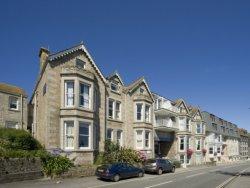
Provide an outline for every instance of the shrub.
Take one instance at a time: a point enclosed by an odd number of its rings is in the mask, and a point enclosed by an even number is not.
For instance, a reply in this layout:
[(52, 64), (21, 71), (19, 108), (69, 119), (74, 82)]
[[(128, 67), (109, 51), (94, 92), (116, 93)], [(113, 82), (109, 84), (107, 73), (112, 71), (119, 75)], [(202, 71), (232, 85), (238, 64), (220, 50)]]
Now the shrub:
[(67, 157), (59, 156), (52, 156), (50, 155), (46, 157), (48, 158), (41, 159), (43, 160), (43, 170), (46, 175), (52, 177), (52, 178), (57, 176), (63, 173), (64, 172), (68, 171), (72, 166), (73, 168), (73, 164)]
[(42, 149), (42, 147), (40, 143), (35, 139), (34, 139), (30, 133), (24, 130), (11, 129), (7, 128), (0, 128), (0, 148), (16, 150), (37, 150)]
[(181, 166), (181, 162), (176, 160), (173, 160), (172, 162), (175, 166), (176, 168), (180, 168)]

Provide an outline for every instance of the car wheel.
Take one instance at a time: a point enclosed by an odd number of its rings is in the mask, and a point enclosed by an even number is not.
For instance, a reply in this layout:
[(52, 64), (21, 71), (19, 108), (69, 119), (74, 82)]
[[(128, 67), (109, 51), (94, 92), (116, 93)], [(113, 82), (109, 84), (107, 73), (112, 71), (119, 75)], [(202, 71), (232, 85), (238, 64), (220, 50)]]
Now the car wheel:
[(172, 168), (171, 172), (174, 173), (175, 171), (175, 167), (172, 167)]
[(138, 175), (138, 177), (143, 177), (144, 175), (144, 173), (143, 172), (139, 172)]
[(157, 171), (157, 174), (160, 175), (164, 172), (163, 171), (160, 167)]
[(113, 178), (114, 183), (115, 182), (118, 182), (120, 179), (120, 177), (117, 173)]

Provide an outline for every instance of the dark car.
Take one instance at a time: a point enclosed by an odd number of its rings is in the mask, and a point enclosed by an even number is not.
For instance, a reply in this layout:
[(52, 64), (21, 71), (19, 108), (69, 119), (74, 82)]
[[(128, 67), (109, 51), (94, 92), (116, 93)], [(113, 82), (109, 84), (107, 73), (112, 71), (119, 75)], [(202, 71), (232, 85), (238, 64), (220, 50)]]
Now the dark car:
[(145, 172), (153, 172), (159, 174), (157, 175), (161, 175), (164, 172), (175, 172), (175, 166), (170, 160), (164, 159), (148, 159), (145, 164), (144, 168)]
[(97, 168), (96, 171), (96, 176), (103, 179), (107, 179), (112, 180), (116, 182), (120, 180), (121, 179), (133, 177), (143, 177), (144, 175), (144, 170), (136, 167), (127, 163), (115, 163), (113, 164), (103, 165)]

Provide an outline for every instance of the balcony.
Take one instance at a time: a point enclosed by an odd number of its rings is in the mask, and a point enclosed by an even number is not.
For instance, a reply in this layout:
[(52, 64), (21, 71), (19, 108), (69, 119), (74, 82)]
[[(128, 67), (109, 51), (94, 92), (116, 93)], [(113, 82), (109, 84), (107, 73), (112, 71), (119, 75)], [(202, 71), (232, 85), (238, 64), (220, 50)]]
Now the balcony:
[(175, 122), (170, 119), (166, 120), (168, 119), (157, 119), (155, 125), (155, 129), (158, 130), (166, 132), (176, 132), (178, 130), (178, 126), (177, 126), (176, 122)]
[(159, 98), (156, 100), (155, 107), (155, 111), (156, 115), (167, 115), (174, 116), (178, 115), (179, 111), (180, 112), (178, 108), (172, 105), (171, 101), (168, 100), (163, 98)]

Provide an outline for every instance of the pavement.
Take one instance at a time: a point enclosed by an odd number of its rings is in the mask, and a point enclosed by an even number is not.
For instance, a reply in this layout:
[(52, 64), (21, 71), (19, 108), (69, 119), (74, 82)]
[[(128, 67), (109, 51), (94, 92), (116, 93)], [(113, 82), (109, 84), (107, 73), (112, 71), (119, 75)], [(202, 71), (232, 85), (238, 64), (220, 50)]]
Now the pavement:
[(46, 188), (60, 188), (118, 188), (166, 188), (164, 187), (173, 188), (220, 188), (224, 187), (229, 188), (250, 188), (250, 161), (246, 162), (241, 162), (230, 164), (225, 165), (221, 164), (217, 166), (208, 167), (206, 166), (192, 167), (185, 169), (177, 169), (175, 173), (166, 173), (162, 175), (149, 174), (145, 174), (144, 178), (134, 178), (123, 180), (117, 182), (107, 181), (101, 180), (95, 177), (75, 178), (66, 179), (58, 180), (53, 180), (45, 179), (25, 181), (0, 184), (0, 188)]

